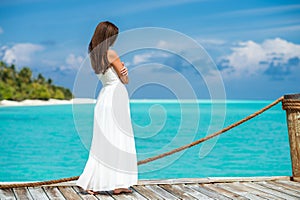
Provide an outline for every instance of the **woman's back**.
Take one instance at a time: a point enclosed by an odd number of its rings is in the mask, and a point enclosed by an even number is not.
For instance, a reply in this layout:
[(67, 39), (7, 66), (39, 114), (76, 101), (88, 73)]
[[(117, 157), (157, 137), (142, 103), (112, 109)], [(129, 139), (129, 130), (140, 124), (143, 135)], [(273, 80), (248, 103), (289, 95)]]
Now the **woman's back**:
[(120, 83), (120, 80), (116, 72), (113, 67), (109, 67), (105, 73), (104, 74), (100, 73), (101, 74), (96, 74), (99, 79), (102, 83), (103, 87), (108, 85), (112, 85), (115, 84)]

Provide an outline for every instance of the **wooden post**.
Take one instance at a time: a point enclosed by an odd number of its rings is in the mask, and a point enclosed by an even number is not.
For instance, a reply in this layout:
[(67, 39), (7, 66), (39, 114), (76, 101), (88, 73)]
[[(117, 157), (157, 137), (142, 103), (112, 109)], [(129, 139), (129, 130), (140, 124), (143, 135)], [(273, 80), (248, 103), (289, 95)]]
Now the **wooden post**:
[(292, 164), (292, 180), (299, 182), (300, 182), (300, 94), (292, 94), (290, 95), (285, 95), (283, 100), (282, 103), (282, 108), (286, 111), (286, 115), (288, 130), (290, 148), (290, 152)]

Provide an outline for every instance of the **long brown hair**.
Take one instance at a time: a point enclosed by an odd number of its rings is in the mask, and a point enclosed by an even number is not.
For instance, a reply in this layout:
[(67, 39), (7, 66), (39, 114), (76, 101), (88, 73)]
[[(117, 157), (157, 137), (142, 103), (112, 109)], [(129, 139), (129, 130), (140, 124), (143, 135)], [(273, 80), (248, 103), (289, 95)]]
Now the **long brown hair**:
[(89, 44), (89, 48), (88, 48), (91, 61), (91, 64), (96, 74), (100, 73), (104, 74), (106, 71), (110, 66), (110, 64), (107, 57), (107, 52), (109, 48), (115, 41), (117, 37), (119, 31), (118, 27), (113, 24), (113, 23), (106, 21), (104, 22), (100, 22), (97, 26), (94, 33), (92, 38)]

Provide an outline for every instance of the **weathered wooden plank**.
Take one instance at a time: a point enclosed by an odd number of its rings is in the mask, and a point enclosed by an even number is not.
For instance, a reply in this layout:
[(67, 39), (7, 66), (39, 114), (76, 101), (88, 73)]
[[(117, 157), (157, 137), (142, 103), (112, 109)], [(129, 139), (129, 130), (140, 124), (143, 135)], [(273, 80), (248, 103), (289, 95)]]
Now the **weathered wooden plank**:
[(172, 184), (189, 183), (196, 183), (204, 181), (205, 182), (209, 182), (209, 178), (178, 178), (176, 179), (161, 179), (145, 180), (138, 180), (138, 184), (136, 185), (148, 185), (155, 184), (153, 185), (162, 184)]
[(109, 192), (107, 191), (98, 191), (97, 194), (93, 195), (89, 194), (87, 191), (76, 185), (75, 185), (72, 187), (79, 196), (83, 199), (96, 200), (94, 199), (109, 200), (113, 200), (113, 199)]
[(172, 194), (168, 192), (162, 188), (156, 185), (147, 185), (145, 186), (148, 190), (149, 189), (155, 192), (162, 197), (168, 199), (180, 199), (178, 198)]
[(74, 186), (72, 187), (79, 196), (84, 200), (98, 200), (98, 198), (93, 195), (91, 195), (83, 190), (77, 186)]
[(148, 199), (152, 200), (153, 199), (162, 200), (163, 198), (151, 190), (147, 189), (145, 186), (141, 185), (134, 185), (133, 188), (135, 190)]
[(178, 187), (186, 192), (191, 195), (198, 199), (208, 200), (212, 200), (213, 199), (208, 196), (200, 192), (189, 187), (188, 185), (184, 184), (177, 184)]
[(171, 193), (175, 196), (179, 197), (181, 199), (193, 200), (196, 199), (196, 198), (182, 190), (178, 187), (178, 184), (161, 184), (157, 186), (161, 187), (170, 193)]
[(76, 180), (72, 181), (68, 181), (59, 183), (52, 184), (44, 185), (41, 186), (54, 186), (52, 187), (59, 186), (76, 186)]
[(265, 182), (256, 182), (256, 184), (259, 184), (266, 187), (276, 190), (280, 192), (285, 193), (289, 195), (292, 195), (299, 198), (300, 200), (300, 191), (296, 192), (285, 187), (279, 186), (281, 185), (272, 184), (272, 182), (267, 182), (263, 181)]
[(217, 186), (216, 184), (209, 183), (207, 184), (202, 184), (204, 188), (205, 187), (206, 187), (219, 193), (224, 195), (225, 196), (229, 197), (229, 198), (242, 200), (246, 200), (249, 199), (238, 194), (225, 189)]
[(64, 196), (62, 194), (57, 187), (49, 186), (44, 186), (43, 188), (47, 196), (52, 200), (65, 200)]
[(30, 193), (27, 189), (28, 188), (22, 187), (18, 188), (13, 188), (13, 191), (15, 195), (17, 200), (31, 200), (33, 199)]
[(206, 188), (199, 184), (185, 184), (188, 186), (193, 189), (202, 193), (210, 197), (222, 200), (228, 200), (231, 199), (221, 194), (209, 189), (210, 188)]
[(13, 189), (0, 189), (0, 199), (14, 200), (16, 199), (12, 190)]
[(228, 182), (248, 181), (257, 181), (276, 180), (285, 180), (289, 181), (291, 177), (287, 176), (262, 176), (260, 177), (219, 177), (199, 178), (187, 178), (167, 179), (162, 179), (144, 180), (140, 180), (138, 181), (138, 185), (142, 185), (159, 184), (178, 184), (183, 183), (181, 184), (188, 183), (209, 183)]
[(74, 189), (72, 187), (68, 186), (58, 186), (59, 191), (60, 191), (65, 198), (67, 200), (78, 200), (76, 199), (80, 200), (81, 198), (78, 193), (76, 193)]
[(246, 183), (242, 183), (247, 186), (252, 187), (265, 193), (267, 193), (271, 194), (276, 197), (280, 197), (280, 198), (292, 200), (293, 199), (298, 199), (293, 196), (285, 194), (281, 192), (268, 188), (265, 187), (258, 184), (257, 184), (250, 182), (244, 182)]
[(108, 191), (100, 191), (99, 194), (95, 195), (98, 199), (103, 200), (113, 200), (114, 199)]
[[(209, 180), (210, 183), (227, 182), (239, 182), (250, 181), (252, 182), (257, 181), (274, 180), (290, 180), (290, 177), (288, 176), (259, 176), (257, 177), (210, 177)], [(201, 183), (205, 183), (203, 182), (198, 182)]]
[(237, 183), (233, 183), (233, 185), (236, 184), (238, 184), (238, 187), (243, 189), (244, 191), (248, 191), (250, 193), (262, 198), (268, 199), (281, 200), (282, 198), (274, 196), (274, 195), (267, 193), (263, 192), (252, 187), (247, 186), (242, 183), (244, 182), (241, 182)]
[(42, 189), (44, 188), (38, 187), (28, 187), (28, 189), (30, 193), (33, 198), (33, 199), (40, 200), (47, 200), (49, 199), (44, 190)]
[(300, 190), (300, 183), (298, 182), (292, 181), (278, 180), (278, 182), (283, 183), (290, 185), (292, 185), (299, 188)]
[(147, 198), (146, 198), (133, 189), (131, 187), (130, 190), (131, 188), (133, 192), (131, 193), (127, 193), (115, 194), (117, 195), (112, 194), (112, 197), (117, 200), (129, 199), (134, 200), (147, 200)]
[(132, 198), (133, 196), (134, 198), (135, 199), (142, 200), (146, 200), (148, 199), (141, 194), (132, 188), (133, 192), (130, 194)]
[(233, 192), (238, 194), (248, 199), (255, 200), (264, 200), (264, 198), (257, 196), (254, 194), (252, 194), (246, 190), (240, 187), (234, 186), (233, 183), (217, 183), (217, 186)]
[(288, 184), (283, 182), (275, 181), (271, 181), (274, 183), (272, 184), (277, 184), (290, 189), (296, 191), (300, 191), (300, 185), (299, 187), (292, 184)]
[(127, 193), (113, 194), (111, 191), (110, 193), (115, 200), (127, 200), (125, 199), (132, 200), (136, 200), (136, 198), (131, 196), (132, 195)]
[(282, 198), (275, 196), (272, 194), (266, 192), (262, 192), (262, 191), (256, 188), (252, 187), (250, 187), (244, 184), (246, 182), (241, 182), (239, 183), (240, 187), (241, 187), (250, 192), (250, 193), (263, 198), (267, 199), (282, 200)]

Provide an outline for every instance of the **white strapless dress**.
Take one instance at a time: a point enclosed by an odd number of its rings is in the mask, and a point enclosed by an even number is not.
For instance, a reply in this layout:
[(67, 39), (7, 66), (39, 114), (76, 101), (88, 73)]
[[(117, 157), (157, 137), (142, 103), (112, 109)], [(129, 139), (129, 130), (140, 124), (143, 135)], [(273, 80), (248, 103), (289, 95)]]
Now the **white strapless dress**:
[(97, 74), (103, 85), (103, 87), (98, 95), (97, 102), (94, 109), (94, 114), (93, 137), (88, 160), (85, 167), (76, 184), (86, 190), (101, 191), (107, 191), (119, 188), (126, 188), (137, 184), (138, 179), (136, 150), (130, 115), (129, 100), (126, 88), (121, 82), (117, 74), (111, 66), (104, 74)]

